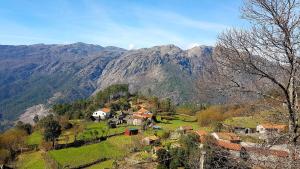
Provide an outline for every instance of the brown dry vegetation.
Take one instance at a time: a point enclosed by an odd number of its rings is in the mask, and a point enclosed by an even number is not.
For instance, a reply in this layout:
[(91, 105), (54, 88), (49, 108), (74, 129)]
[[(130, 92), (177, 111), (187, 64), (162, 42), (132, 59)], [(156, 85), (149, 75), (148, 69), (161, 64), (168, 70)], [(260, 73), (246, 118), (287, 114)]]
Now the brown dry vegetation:
[(261, 106), (260, 104), (256, 104), (256, 102), (252, 103), (235, 105), (217, 105), (211, 106), (204, 110), (197, 112), (196, 115), (200, 126), (209, 126), (214, 125), (225, 120), (229, 118), (236, 117), (246, 117), (250, 116), (255, 118), (259, 118), (262, 121), (267, 121), (276, 123), (281, 122), (283, 118), (279, 117), (278, 114), (285, 115), (282, 113), (277, 113), (282, 111), (279, 105), (274, 103), (269, 103), (273, 106)]

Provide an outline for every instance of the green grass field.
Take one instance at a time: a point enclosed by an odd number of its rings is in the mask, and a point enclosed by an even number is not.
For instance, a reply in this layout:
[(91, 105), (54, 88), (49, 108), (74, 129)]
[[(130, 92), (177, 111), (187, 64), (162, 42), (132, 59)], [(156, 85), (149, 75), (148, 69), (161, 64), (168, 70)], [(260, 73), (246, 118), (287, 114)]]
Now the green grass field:
[(88, 169), (105, 169), (110, 168), (108, 169), (112, 168), (113, 162), (113, 160), (108, 160), (100, 163), (87, 168)]
[[(88, 122), (80, 121), (84, 126), (85, 124), (85, 129), (81, 134), (80, 132), (77, 138), (79, 139), (86, 140), (87, 140), (91, 139), (95, 137), (95, 131), (99, 132), (98, 133), (97, 137), (99, 137), (103, 135), (110, 135), (112, 134), (124, 132), (126, 128), (133, 127), (139, 128), (139, 126), (131, 126), (123, 125), (116, 127), (118, 128), (109, 129), (107, 128), (106, 121), (96, 122)], [(194, 130), (196, 130), (200, 129), (200, 126), (195, 122), (182, 121), (182, 119), (193, 119), (193, 116), (187, 116), (178, 115), (178, 120), (171, 120), (167, 122), (165, 121), (162, 123), (158, 123), (157, 125), (163, 127), (161, 128), (165, 131), (174, 130), (180, 127), (181, 126), (192, 126)], [(68, 143), (75, 141), (74, 140), (74, 135), (73, 128), (69, 130), (64, 131), (61, 135), (58, 140), (58, 143), (63, 144), (65, 144), (67, 139)], [(28, 137), (27, 142), (30, 145), (39, 145), (42, 141), (43, 137), (40, 131), (35, 131)], [(146, 135), (150, 135), (154, 133), (154, 131), (150, 129), (150, 130), (145, 133)], [(162, 133), (162, 130), (158, 130), (157, 133), (160, 134)]]
[[(102, 158), (108, 158), (113, 159), (92, 166), (89, 168), (111, 168), (112, 162), (114, 160), (123, 157), (129, 153), (130, 144), (132, 144), (133, 139), (129, 136), (121, 135), (109, 138), (105, 141), (95, 144), (83, 146), (76, 148), (69, 148), (58, 150), (53, 150), (48, 152), (49, 156), (53, 158), (57, 163), (63, 167), (69, 166), (70, 167), (75, 167), (83, 164), (87, 164), (93, 162)], [(98, 137), (102, 135), (102, 134), (107, 135), (124, 132), (125, 129), (133, 126), (118, 126), (118, 128), (112, 129), (107, 129), (106, 121), (102, 121), (98, 123), (94, 122), (85, 122), (83, 120), (80, 124), (85, 126), (83, 132), (79, 133), (77, 139), (90, 139), (96, 136), (93, 134), (96, 130), (98, 133)], [(197, 122), (182, 121), (188, 119), (193, 119), (192, 117), (186, 116), (181, 116), (175, 120), (170, 120), (159, 123), (156, 125), (161, 126), (162, 130), (157, 130), (149, 129), (141, 134), (144, 135), (153, 135), (155, 132), (159, 137), (165, 131), (175, 130), (181, 126), (192, 126), (194, 130), (203, 129), (209, 131), (209, 128), (203, 128), (199, 126)], [(28, 144), (34, 145), (35, 144), (39, 144), (42, 140), (42, 135), (38, 132), (34, 132), (28, 139)], [(59, 139), (59, 143), (64, 143), (64, 137), (68, 136), (70, 142), (74, 140), (74, 133), (72, 129), (63, 132)], [(36, 159), (41, 158), (38, 154), (32, 154), (30, 158)], [(27, 161), (28, 165), (32, 165), (30, 160), (28, 161), (25, 157), (25, 163)], [(37, 166), (44, 165), (42, 160), (39, 165), (35, 165)], [(135, 126), (135, 128), (140, 128), (139, 126)]]
[[(193, 116), (183, 115), (179, 115), (175, 116), (179, 119), (174, 120), (168, 120), (170, 121), (163, 120), (165, 121), (156, 124), (156, 125), (161, 127), (161, 130), (155, 130), (150, 128), (143, 132), (143, 135), (148, 136), (156, 134), (157, 136), (161, 137), (164, 132), (167, 131), (173, 131), (177, 129), (181, 126), (190, 126), (194, 129), (192, 130), (204, 130), (209, 132), (212, 131), (212, 128), (208, 127), (200, 127), (198, 123), (195, 120), (194, 122), (195, 117)], [(184, 119), (188, 119), (192, 121), (193, 122), (183, 121), (183, 119)], [(160, 118), (159, 119), (160, 121)]]
[[(106, 121), (95, 122), (87, 121), (89, 122), (85, 121), (81, 120), (82, 121), (76, 121), (72, 120), (71, 122), (74, 124), (75, 123), (79, 124), (83, 126), (84, 130), (78, 134), (77, 139), (80, 140), (90, 140), (96, 138), (94, 137), (99, 137), (124, 132), (126, 128), (131, 127), (133, 126), (122, 125), (120, 125), (116, 128), (110, 129), (108, 129), (106, 122), (107, 123)], [(74, 129), (72, 128), (73, 129), (66, 130), (62, 133), (58, 140), (58, 143), (62, 144), (69, 143), (73, 142), (75, 137), (74, 134)]]
[(242, 127), (251, 128), (256, 128), (257, 125), (263, 121), (261, 120), (260, 119), (249, 116), (250, 117), (233, 117), (225, 120), (224, 123), (224, 124), (232, 126)]
[(131, 142), (131, 138), (127, 136), (118, 136), (110, 138), (107, 140), (100, 143), (84, 146), (77, 148), (70, 148), (58, 150), (49, 151), (49, 155), (61, 165), (64, 166), (74, 167), (77, 166), (84, 164), (90, 163), (97, 160), (105, 157), (106, 158), (111, 158), (115, 159), (121, 157), (122, 157), (128, 153), (126, 145), (130, 143)]
[(197, 122), (187, 122), (180, 120), (171, 120), (167, 122), (158, 123), (157, 125), (162, 127), (162, 129), (167, 130), (174, 130), (180, 127), (181, 126), (192, 126), (194, 130), (196, 130), (200, 129), (200, 127)]
[(103, 135), (110, 135), (118, 133), (124, 132), (126, 128), (133, 127), (131, 126), (124, 125), (120, 125), (116, 128), (114, 128), (108, 129), (106, 122), (107, 123), (106, 121), (101, 121), (99, 122), (85, 122), (85, 126), (86, 126), (85, 130), (80, 134), (79, 133), (78, 139), (86, 140), (91, 139), (96, 136), (93, 134), (96, 130), (98, 133), (97, 137), (98, 136), (99, 137)]
[(19, 169), (45, 169), (46, 167), (46, 165), (44, 160), (40, 151), (36, 152), (25, 153), (21, 154), (18, 158), (17, 165)]
[(30, 145), (39, 145), (42, 141), (43, 137), (41, 133), (38, 131), (33, 132), (31, 135), (28, 136), (27, 140), (27, 144)]

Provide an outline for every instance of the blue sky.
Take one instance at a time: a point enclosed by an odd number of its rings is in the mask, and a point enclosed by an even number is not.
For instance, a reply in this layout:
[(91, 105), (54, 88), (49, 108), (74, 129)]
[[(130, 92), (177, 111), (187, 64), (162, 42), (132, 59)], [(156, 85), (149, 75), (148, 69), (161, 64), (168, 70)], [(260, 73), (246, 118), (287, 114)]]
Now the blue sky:
[(78, 42), (97, 44), (104, 46), (116, 46), (128, 49), (135, 48), (149, 47), (157, 45), (170, 44), (174, 44), (184, 49), (189, 48), (195, 45), (214, 45), (218, 34), (227, 29), (233, 27), (242, 27), (246, 24), (240, 17), (240, 8), (242, 4), (242, 0), (135, 0), (49, 0), (45, 1), (37, 0), (0, 0), (0, 44), (34, 44), (38, 43), (53, 44), (64, 44)]

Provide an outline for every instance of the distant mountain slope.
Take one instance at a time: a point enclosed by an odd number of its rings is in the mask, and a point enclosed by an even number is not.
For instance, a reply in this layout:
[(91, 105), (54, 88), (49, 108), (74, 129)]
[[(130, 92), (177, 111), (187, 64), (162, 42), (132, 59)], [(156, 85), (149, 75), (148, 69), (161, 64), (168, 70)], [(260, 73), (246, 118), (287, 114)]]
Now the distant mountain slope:
[(125, 50), (120, 48), (110, 47), (105, 48), (97, 45), (92, 45), (81, 43), (74, 43), (76, 44), (64, 45), (44, 45), (42, 44), (26, 46), (0, 46), (0, 111), (5, 119), (14, 119), (27, 108), (37, 104), (50, 102), (53, 101), (65, 101), (72, 100), (89, 96), (96, 88), (95, 80), (98, 79), (106, 65), (110, 61), (120, 56)]
[(190, 101), (196, 102), (200, 101), (197, 89), (197, 84), (203, 75), (209, 72), (214, 66), (212, 59), (212, 47), (197, 47), (187, 50), (183, 50), (173, 45), (167, 45), (165, 46), (155, 46), (155, 47), (129, 51), (123, 54), (123, 56), (112, 60), (106, 67), (98, 82), (98, 90), (102, 89), (108, 86), (112, 83), (126, 83), (130, 84), (130, 89), (134, 92), (139, 91), (143, 93), (157, 96), (165, 98), (167, 97), (171, 98), (176, 103), (180, 103)]
[[(213, 47), (201, 46), (187, 50), (183, 50), (173, 45), (166, 45), (127, 51), (123, 49), (115, 47), (104, 47), (95, 45), (80, 43), (66, 45), (47, 45), (41, 44), (25, 46), (26, 45), (18, 46), (0, 45), (0, 112), (5, 119), (14, 120), (28, 108), (36, 105), (43, 104), (48, 105), (57, 102), (64, 102), (87, 97), (99, 90), (116, 83), (128, 83), (132, 92), (142, 92), (143, 94), (157, 96), (161, 98), (170, 98), (176, 103), (190, 102), (203, 103), (223, 102), (226, 98), (218, 95), (208, 88), (204, 87), (206, 90), (199, 90), (198, 86), (206, 86), (206, 80), (212, 78), (212, 73), (216, 67), (212, 58)], [(212, 93), (213, 97), (209, 98), (208, 95)], [(30, 115), (35, 114), (31, 110)]]

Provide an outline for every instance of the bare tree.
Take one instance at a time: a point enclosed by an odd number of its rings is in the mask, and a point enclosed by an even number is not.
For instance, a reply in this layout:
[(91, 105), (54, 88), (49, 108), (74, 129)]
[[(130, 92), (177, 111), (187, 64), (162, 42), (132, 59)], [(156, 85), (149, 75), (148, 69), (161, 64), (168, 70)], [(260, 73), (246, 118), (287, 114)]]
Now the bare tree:
[[(231, 87), (243, 92), (254, 92), (261, 95), (269, 97), (285, 104), (288, 110), (289, 132), (290, 168), (293, 168), (293, 162), (297, 152), (297, 141), (300, 135), (299, 130), (299, 113), (297, 88), (299, 87), (299, 66), (300, 60), (299, 55), (300, 33), (300, 11), (299, 0), (246, 0), (242, 12), (242, 17), (250, 22), (251, 27), (243, 30), (239, 29), (234, 29), (228, 30), (219, 36), (219, 40), (216, 47), (215, 54), (215, 58), (217, 62), (223, 69), (218, 72), (226, 76), (227, 84)], [(281, 97), (275, 97), (265, 92), (266, 89), (276, 89), (281, 92)]]

